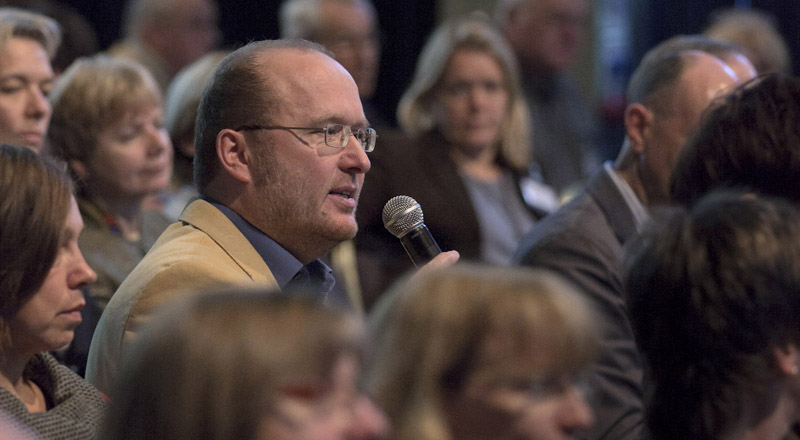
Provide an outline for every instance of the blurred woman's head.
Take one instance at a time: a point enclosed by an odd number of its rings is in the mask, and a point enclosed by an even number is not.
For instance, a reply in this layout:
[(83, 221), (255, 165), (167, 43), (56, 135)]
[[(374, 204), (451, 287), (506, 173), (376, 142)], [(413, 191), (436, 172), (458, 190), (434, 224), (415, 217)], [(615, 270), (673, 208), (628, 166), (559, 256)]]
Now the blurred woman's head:
[(132, 61), (98, 55), (90, 58), (78, 59), (59, 79), (52, 90), (53, 115), (48, 137), (53, 153), (66, 161), (79, 185), (79, 192), (106, 199), (138, 199), (167, 187), (171, 176), (172, 148), (169, 137), (163, 125), (163, 110), (159, 88), (152, 76), (144, 67)]
[(170, 439), (201, 438), (208, 439), (333, 440), (349, 438), (364, 439), (379, 435), (386, 428), (382, 413), (356, 388), (356, 379), (366, 347), (363, 326), (352, 317), (302, 298), (292, 298), (277, 292), (228, 292), (192, 298), (163, 312), (138, 344), (114, 395), (115, 404), (106, 431), (106, 439)]
[(512, 51), (501, 35), (488, 20), (472, 16), (446, 22), (434, 32), (421, 53), (412, 82), (400, 101), (398, 109), (398, 120), (403, 129), (413, 137), (427, 136), (438, 130), (449, 143), (468, 152), (489, 147), (498, 148), (502, 158), (512, 167), (525, 169), (530, 161), (530, 148), (529, 112), (521, 89), (518, 66)]
[(541, 271), (461, 265), (417, 276), (390, 291), (391, 303), (371, 321), (377, 349), (375, 367), (370, 374), (368, 386), (393, 423), (393, 439), (431, 440), (503, 438), (550, 439), (563, 438), (591, 424), (593, 416), (574, 382), (593, 358), (597, 345), (593, 321), (586, 306), (570, 288), (552, 275)]
[(51, 114), (51, 106), (47, 98), (53, 83), (54, 75), (51, 65), (51, 60), (61, 40), (60, 28), (55, 21), (44, 16), (9, 7), (1, 7), (0, 12), (0, 142), (26, 147), (38, 152), (42, 150)]
[(79, 288), (95, 280), (95, 274), (86, 264), (77, 246), (77, 240), (83, 224), (72, 194), (72, 186), (64, 171), (52, 161), (24, 148), (5, 145), (0, 145), (0, 216), (0, 255), (6, 256), (0, 270), (0, 333), (2, 349), (7, 349), (11, 343), (17, 349), (35, 352), (59, 349), (71, 341), (74, 329), (80, 322), (80, 308), (85, 304)]

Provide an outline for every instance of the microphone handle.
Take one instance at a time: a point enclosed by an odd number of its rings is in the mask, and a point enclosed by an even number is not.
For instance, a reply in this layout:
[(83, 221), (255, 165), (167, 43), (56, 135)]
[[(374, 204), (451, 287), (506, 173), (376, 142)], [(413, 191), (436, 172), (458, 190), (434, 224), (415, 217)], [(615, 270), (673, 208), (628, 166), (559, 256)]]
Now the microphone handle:
[(400, 239), (402, 245), (414, 264), (417, 269), (425, 264), (442, 251), (424, 223), (411, 230), (402, 237)]

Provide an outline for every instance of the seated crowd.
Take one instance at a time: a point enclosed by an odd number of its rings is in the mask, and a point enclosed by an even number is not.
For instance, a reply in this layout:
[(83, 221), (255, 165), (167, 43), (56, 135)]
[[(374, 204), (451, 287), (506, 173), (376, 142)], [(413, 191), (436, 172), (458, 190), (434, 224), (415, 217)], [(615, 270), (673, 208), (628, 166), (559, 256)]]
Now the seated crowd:
[[(56, 76), (51, 63), (62, 36), (57, 21), (22, 9), (0, 8), (0, 438), (52, 439), (453, 440), (655, 439), (736, 440), (796, 438), (800, 414), (800, 214), (796, 211), (800, 178), (800, 79), (779, 72), (759, 76), (740, 46), (697, 35), (673, 37), (645, 54), (629, 81), (624, 142), (617, 158), (596, 169), (567, 203), (537, 175), (523, 70), (503, 30), (480, 15), (448, 19), (432, 33), (398, 109), (399, 130), (368, 119), (379, 52), (374, 10), (368, 0), (286, 0), (282, 19), (286, 34), (307, 38), (254, 41), (232, 51), (215, 51), (217, 7), (207, 0), (133, 0), (127, 9), (126, 55), (97, 54), (77, 59)], [(400, 193), (416, 197), (429, 213), (425, 220), (444, 251), (413, 270), (402, 246), (383, 228), (382, 204)], [(365, 35), (346, 37), (324, 27), (349, 14), (361, 21)], [(192, 46), (179, 54), (151, 38), (169, 22), (174, 43)], [(514, 27), (527, 3), (508, 1), (500, 8)], [(180, 26), (199, 22), (194, 36)], [(359, 58), (373, 63), (357, 73)]]

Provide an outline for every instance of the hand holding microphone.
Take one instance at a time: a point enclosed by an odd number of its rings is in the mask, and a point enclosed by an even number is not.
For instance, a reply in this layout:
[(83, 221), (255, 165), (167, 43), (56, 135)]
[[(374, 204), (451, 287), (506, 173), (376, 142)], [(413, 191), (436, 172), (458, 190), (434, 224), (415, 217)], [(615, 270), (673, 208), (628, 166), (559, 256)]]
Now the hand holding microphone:
[[(385, 204), (382, 215), (384, 226), (391, 234), (400, 239), (402, 245), (416, 267), (420, 268), (439, 255), (441, 250), (423, 221), (423, 212), (418, 202), (409, 196), (401, 195), (392, 198)], [(434, 266), (441, 266), (453, 264), (458, 260), (458, 252), (450, 251), (435, 260)]]

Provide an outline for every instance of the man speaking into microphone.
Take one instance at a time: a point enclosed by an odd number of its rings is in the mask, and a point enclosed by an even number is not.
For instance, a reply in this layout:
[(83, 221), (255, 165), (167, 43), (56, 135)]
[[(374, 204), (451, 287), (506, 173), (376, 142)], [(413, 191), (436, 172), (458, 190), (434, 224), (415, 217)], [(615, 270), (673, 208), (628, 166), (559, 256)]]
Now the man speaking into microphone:
[[(237, 50), (222, 61), (206, 87), (199, 107), (195, 139), (194, 179), (200, 196), (187, 205), (177, 223), (170, 226), (112, 297), (97, 328), (89, 354), (87, 379), (108, 394), (130, 350), (131, 341), (155, 310), (176, 299), (225, 285), (298, 289), (315, 294), (323, 301), (335, 282), (330, 269), (319, 258), (339, 243), (353, 238), (358, 230), (355, 213), (364, 178), (371, 165), (366, 153), (373, 150), (377, 136), (365, 118), (357, 88), (350, 74), (321, 46), (300, 40), (257, 41)], [(458, 253), (444, 253), (433, 264), (449, 264), (458, 259)]]

